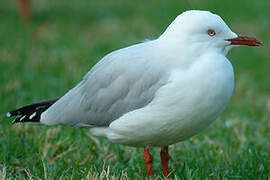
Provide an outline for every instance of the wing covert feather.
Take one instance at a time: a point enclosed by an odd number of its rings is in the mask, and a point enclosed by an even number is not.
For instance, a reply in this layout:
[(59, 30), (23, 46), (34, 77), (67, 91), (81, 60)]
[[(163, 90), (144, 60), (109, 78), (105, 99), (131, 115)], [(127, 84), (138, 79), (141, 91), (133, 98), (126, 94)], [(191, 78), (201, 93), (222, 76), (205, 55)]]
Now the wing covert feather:
[[(152, 101), (156, 92), (159, 88), (167, 83), (168, 77), (166, 69), (159, 64), (155, 60), (150, 58), (151, 48), (139, 44), (113, 52), (106, 56), (89, 71), (85, 76), (82, 82), (72, 89), (52, 106), (48, 111), (52, 111), (61, 108), (63, 109), (58, 117), (60, 119), (57, 123), (73, 125), (83, 124), (93, 126), (107, 126), (112, 122), (124, 114), (130, 111), (141, 108), (145, 106)], [(144, 51), (144, 53), (138, 52), (140, 51)]]

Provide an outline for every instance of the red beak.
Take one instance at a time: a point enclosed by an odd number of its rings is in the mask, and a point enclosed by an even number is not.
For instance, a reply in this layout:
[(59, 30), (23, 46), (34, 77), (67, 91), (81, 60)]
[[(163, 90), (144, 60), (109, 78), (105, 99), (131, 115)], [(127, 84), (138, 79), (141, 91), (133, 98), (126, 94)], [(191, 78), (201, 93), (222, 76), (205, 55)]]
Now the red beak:
[(262, 46), (262, 43), (260, 41), (253, 37), (248, 36), (244, 36), (240, 35), (238, 37), (230, 39), (228, 39), (226, 40), (231, 42), (231, 45), (240, 45), (255, 46)]

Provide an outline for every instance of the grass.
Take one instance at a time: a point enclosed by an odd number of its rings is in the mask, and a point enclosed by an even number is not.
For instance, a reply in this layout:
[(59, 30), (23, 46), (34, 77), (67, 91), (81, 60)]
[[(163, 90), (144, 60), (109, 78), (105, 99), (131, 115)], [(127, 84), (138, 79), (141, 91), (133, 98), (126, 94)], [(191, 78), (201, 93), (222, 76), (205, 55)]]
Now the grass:
[[(124, 0), (108, 1), (104, 0), (94, 1), (80, 0), (82, 1), (68, 0), (49, 1), (37, 0), (33, 1), (33, 7), (34, 13), (31, 21), (22, 21), (18, 16), (16, 10), (16, 1), (2, 0), (0, 8), (0, 156), (0, 179), (148, 179), (142, 157), (142, 149), (129, 147), (113, 144), (101, 138), (93, 137), (87, 133), (87, 129), (77, 129), (61, 126), (35, 126), (27, 124), (11, 125), (11, 120), (5, 117), (5, 112), (26, 104), (63, 95), (67, 90), (73, 87), (94, 64), (108, 52), (139, 42), (144, 39), (157, 37), (172, 20), (181, 12), (188, 9), (204, 9), (213, 11), (221, 15), (224, 19), (235, 32), (253, 35), (263, 41), (264, 46), (260, 48), (239, 48), (232, 50), (229, 54), (236, 76), (236, 85), (234, 93), (228, 107), (221, 117), (204, 131), (188, 140), (177, 144), (170, 147), (171, 161), (170, 160), (171, 179), (270, 179), (270, 94), (269, 77), (270, 57), (269, 14), (270, 2), (262, 1), (241, 0), (237, 1), (230, 0), (218, 2), (207, 0), (198, 1), (194, 0), (170, 0), (128, 1)], [(153, 149), (155, 179), (162, 179), (159, 158), (159, 149)]]

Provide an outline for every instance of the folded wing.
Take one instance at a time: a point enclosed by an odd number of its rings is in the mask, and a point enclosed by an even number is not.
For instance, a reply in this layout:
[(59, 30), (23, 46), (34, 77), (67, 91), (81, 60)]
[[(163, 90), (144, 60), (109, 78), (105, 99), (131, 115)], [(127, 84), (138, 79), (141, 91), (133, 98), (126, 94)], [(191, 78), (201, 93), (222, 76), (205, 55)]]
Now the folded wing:
[(151, 102), (159, 88), (166, 84), (168, 79), (168, 75), (165, 67), (160, 64), (153, 56), (155, 48), (150, 44), (143, 43), (113, 52), (106, 56), (87, 73), (83, 80), (55, 103), (46, 111), (41, 116), (41, 122), (47, 124), (65, 124), (75, 126), (107, 126), (112, 122), (128, 112), (144, 107)]

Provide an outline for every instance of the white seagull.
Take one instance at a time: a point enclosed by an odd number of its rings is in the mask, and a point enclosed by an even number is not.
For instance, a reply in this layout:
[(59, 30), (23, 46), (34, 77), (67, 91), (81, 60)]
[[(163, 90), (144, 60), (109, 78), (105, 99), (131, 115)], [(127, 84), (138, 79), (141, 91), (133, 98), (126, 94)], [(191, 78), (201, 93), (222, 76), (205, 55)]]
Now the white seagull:
[(164, 176), (169, 177), (168, 164), (169, 159), (168, 146), (187, 139), (203, 130), (223, 112), (232, 94), (234, 87), (234, 74), (232, 65), (226, 57), (229, 50), (235, 45), (260, 46), (261, 42), (252, 37), (238, 35), (230, 30), (221, 17), (208, 11), (190, 10), (181, 14), (172, 22), (161, 36), (156, 39), (127, 47), (110, 53), (104, 57), (86, 74), (81, 82), (60, 98), (29, 105), (7, 113), (7, 117), (18, 116), (12, 123), (35, 122), (48, 125), (63, 124), (78, 127), (88, 127), (91, 134), (104, 137), (115, 143), (144, 148), (143, 158), (145, 162), (148, 175), (152, 177), (152, 157), (149, 150), (150, 147), (161, 147), (160, 154)]

